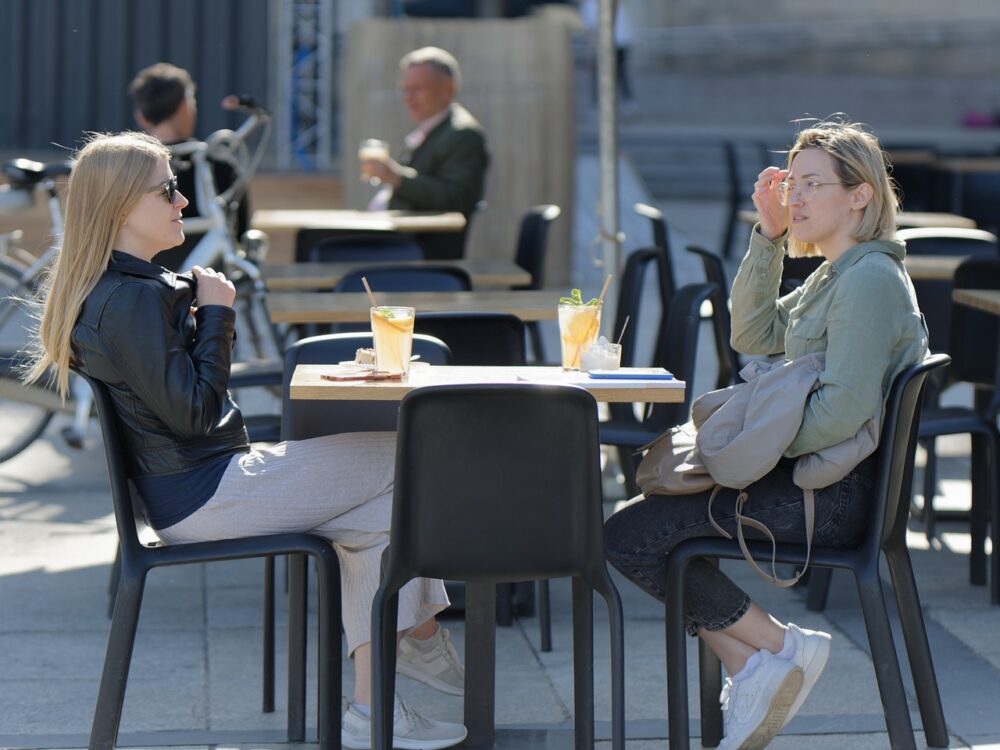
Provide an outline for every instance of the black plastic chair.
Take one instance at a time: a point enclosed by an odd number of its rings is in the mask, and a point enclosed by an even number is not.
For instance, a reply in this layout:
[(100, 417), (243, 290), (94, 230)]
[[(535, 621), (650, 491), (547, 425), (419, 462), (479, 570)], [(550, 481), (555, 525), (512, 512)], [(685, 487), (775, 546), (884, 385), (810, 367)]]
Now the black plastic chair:
[[(996, 316), (952, 302), (950, 348), (953, 361), (947, 382), (969, 382), (976, 388), (976, 404), (972, 407), (925, 404), (918, 432), (919, 439), (928, 449), (923, 486), (924, 500), (923, 517), (928, 538), (932, 538), (937, 528), (934, 504), (937, 482), (937, 464), (934, 452), (934, 439), (939, 436), (969, 433), (972, 441), (972, 500), (970, 518), (971, 547), (970, 558), (970, 581), (977, 586), (987, 583), (986, 530), (988, 525), (992, 532), (993, 550), (990, 580), (992, 604), (1000, 604), (1000, 533), (996, 530), (1000, 511), (1000, 485), (998, 459), (1000, 440), (996, 426), (997, 402), (987, 403), (988, 397), (995, 393), (997, 378), (997, 351), (1000, 322)], [(955, 289), (1000, 289), (1000, 258), (967, 260), (954, 272)]]
[[(541, 289), (543, 285), (545, 265), (548, 245), (547, 239), (549, 227), (561, 214), (560, 206), (552, 204), (541, 204), (533, 207), (526, 212), (520, 225), (515, 256), (515, 263), (531, 274), (531, 280), (529, 284), (512, 288), (522, 290)], [(532, 320), (526, 325), (531, 339), (533, 356), (537, 363), (544, 362), (544, 352), (537, 322)]]
[[(608, 572), (605, 556), (596, 402), (583, 388), (504, 384), (423, 388), (410, 393), (401, 401), (390, 547), (383, 556), (383, 579), (372, 606), (373, 748), (386, 750), (391, 746), (398, 591), (408, 581), (417, 576), (458, 579), (477, 584), (573, 576), (575, 747), (594, 747), (592, 591), (598, 591), (608, 604), (611, 634), (613, 748), (624, 750), (624, 692), (622, 615), (621, 600)], [(466, 708), (493, 702), (493, 695), (477, 695), (477, 691), (493, 691), (492, 658), (480, 663), (470, 656), (471, 633), (467, 631)], [(475, 684), (475, 666), (487, 667), (486, 682)]]
[(718, 362), (718, 370), (716, 388), (724, 388), (737, 382), (740, 365), (739, 358), (731, 344), (731, 315), (729, 307), (729, 286), (722, 258), (715, 254), (698, 246), (689, 245), (685, 249), (701, 259), (707, 281), (716, 285), (717, 289), (712, 298), (712, 322)]
[(525, 349), (525, 323), (513, 314), (489, 312), (417, 312), (415, 323), (415, 332), (437, 337), (445, 342), (451, 351), (451, 364), (457, 366), (517, 366), (526, 364)]
[[(889, 396), (877, 456), (876, 482), (872, 498), (872, 514), (865, 540), (854, 549), (811, 548), (811, 573), (833, 568), (851, 569), (856, 580), (892, 748), (915, 748), (912, 725), (892, 635), (879, 570), (880, 557), (886, 556), (927, 742), (930, 747), (948, 747), (949, 739), (906, 540), (906, 525), (922, 393), (928, 373), (949, 363), (947, 355), (937, 354), (905, 370), (896, 378)], [(665, 598), (668, 704), (671, 750), (688, 750), (689, 746), (686, 639), (684, 620), (684, 573), (689, 562), (696, 558), (743, 559), (738, 542), (714, 537), (690, 539), (677, 546), (669, 555)], [(721, 681), (719, 661), (709, 649), (700, 643), (702, 745), (714, 748), (722, 736), (722, 719), (718, 701)], [(807, 558), (806, 544), (778, 544), (777, 561), (803, 566)], [(756, 560), (771, 560), (770, 542), (748, 541), (748, 547)]]
[(678, 290), (670, 305), (665, 328), (661, 327), (658, 338), (664, 342), (662, 358), (653, 362), (653, 366), (663, 367), (688, 384), (683, 403), (651, 405), (642, 420), (637, 418), (631, 405), (612, 405), (610, 421), (601, 422), (601, 443), (617, 447), (625, 479), (627, 492), (631, 497), (640, 493), (635, 481), (636, 464), (634, 451), (652, 440), (666, 430), (687, 420), (689, 415), (697, 351), (698, 334), (701, 321), (700, 309), (705, 300), (710, 299), (716, 288), (713, 283), (687, 285)]
[(409, 266), (404, 265), (354, 269), (342, 277), (335, 287), (335, 292), (365, 292), (361, 277), (367, 278), (369, 284), (376, 294), (381, 292), (440, 291), (468, 291), (472, 289), (471, 277), (464, 269), (448, 266)]
[(424, 260), (423, 250), (412, 235), (388, 232), (350, 233), (333, 233), (337, 230), (305, 228), (297, 232), (295, 258), (296, 262), (355, 262)]
[[(318, 691), (320, 748), (331, 750), (340, 747), (340, 724), (339, 701), (342, 673), (340, 657), (340, 587), (338, 558), (332, 546), (323, 538), (307, 534), (282, 534), (169, 546), (143, 546), (139, 535), (146, 525), (133, 506), (142, 504), (132, 495), (126, 472), (126, 463), (113, 405), (107, 386), (79, 372), (91, 386), (103, 435), (121, 556), (121, 567), (110, 632), (89, 745), (90, 750), (111, 750), (116, 743), (146, 578), (152, 568), (286, 554), (309, 555), (316, 560), (319, 573), (319, 664)], [(290, 742), (303, 742), (305, 738), (305, 640), (296, 641), (290, 633), (305, 633), (305, 612), (303, 606), (301, 622), (290, 622), (289, 661), (288, 736)]]
[(661, 211), (653, 206), (637, 202), (633, 207), (634, 212), (650, 220), (654, 247), (664, 250), (664, 263), (658, 268), (661, 284), (665, 291), (671, 295), (675, 292), (677, 287), (670, 247), (668, 227)]
[(791, 257), (786, 256), (783, 260), (780, 288), (781, 295), (790, 293), (803, 284), (804, 282), (825, 260), (823, 256)]

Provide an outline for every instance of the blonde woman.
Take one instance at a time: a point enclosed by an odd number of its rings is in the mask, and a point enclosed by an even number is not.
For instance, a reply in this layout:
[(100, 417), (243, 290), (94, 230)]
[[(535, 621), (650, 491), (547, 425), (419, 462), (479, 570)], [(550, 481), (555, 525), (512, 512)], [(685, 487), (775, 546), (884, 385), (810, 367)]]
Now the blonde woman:
[[(391, 433), (344, 434), (251, 450), (240, 411), (227, 391), (235, 326), (234, 287), (221, 273), (195, 266), (191, 275), (175, 274), (150, 262), (154, 255), (184, 241), (182, 211), (188, 203), (171, 172), (169, 151), (154, 137), (137, 133), (94, 136), (79, 152), (69, 184), (63, 242), (44, 295), (39, 340), (27, 378), (33, 381), (53, 374), (60, 393), (66, 394), (71, 365), (108, 385), (128, 455), (129, 473), (137, 488), (149, 523), (166, 544), (305, 530), (330, 539), (341, 561), (345, 633), (355, 664), (355, 691), (344, 717), (342, 741), (347, 748), (370, 747), (370, 608), (379, 580), (381, 554), (388, 541), (396, 437)], [(401, 591), (399, 627), (404, 633), (401, 658), (410, 675), (447, 692), (462, 694), (464, 675), (453, 646), (432, 617), (448, 604), (442, 581), (421, 579)], [(394, 743), (397, 748), (445, 748), (460, 742), (467, 734), (463, 726), (424, 718), (397, 702)]]
[[(903, 269), (904, 245), (891, 239), (895, 228), (896, 198), (878, 140), (856, 124), (831, 120), (800, 131), (784, 168), (768, 167), (758, 177), (752, 199), (761, 215), (732, 289), (733, 347), (751, 356), (783, 354), (788, 359), (825, 351), (826, 361), (819, 388), (810, 395), (800, 429), (777, 468), (750, 487), (742, 513), (764, 523), (779, 541), (802, 542), (805, 525), (801, 490), (791, 481), (794, 459), (849, 439), (876, 413), (897, 373), (927, 355), (927, 332), (908, 277)], [(830, 649), (830, 635), (781, 623), (759, 607), (724, 574), (704, 560), (696, 560), (687, 568), (684, 615), (690, 634), (700, 636), (719, 657), (729, 675), (722, 693), (725, 736), (719, 750), (763, 748), (800, 708), (826, 664)], [(687, 538), (716, 535), (707, 515), (708, 493), (688, 496), (653, 496), (631, 504), (608, 520), (606, 530), (609, 558), (618, 569), (651, 595), (664, 599), (667, 557), (676, 545)], [(874, 479), (874, 458), (868, 457), (840, 482), (815, 492), (815, 542), (824, 546), (852, 546), (861, 540), (869, 514), (868, 503)], [(791, 255), (821, 254), (826, 260), (795, 292), (778, 297), (785, 247)], [(735, 534), (735, 491), (722, 491), (711, 512), (727, 531)]]

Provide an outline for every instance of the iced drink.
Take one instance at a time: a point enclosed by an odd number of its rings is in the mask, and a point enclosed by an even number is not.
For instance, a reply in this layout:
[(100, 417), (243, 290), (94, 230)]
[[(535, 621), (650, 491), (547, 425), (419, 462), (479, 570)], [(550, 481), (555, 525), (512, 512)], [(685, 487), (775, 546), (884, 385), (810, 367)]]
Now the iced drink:
[(563, 370), (580, 370), (580, 360), (581, 352), (588, 348), (596, 341), (600, 326), (601, 304), (583, 304), (579, 305), (560, 303), (558, 307), (558, 318), (560, 334)]
[(371, 324), (375, 350), (376, 370), (383, 372), (408, 374), (410, 362), (415, 315), (415, 310), (411, 307), (394, 307), (380, 306), (370, 308)]

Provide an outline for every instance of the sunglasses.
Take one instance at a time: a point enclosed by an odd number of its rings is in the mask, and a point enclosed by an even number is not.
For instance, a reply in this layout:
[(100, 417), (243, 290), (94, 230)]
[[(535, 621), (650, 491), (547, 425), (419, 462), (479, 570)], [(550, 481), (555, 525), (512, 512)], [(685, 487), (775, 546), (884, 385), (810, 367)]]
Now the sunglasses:
[(178, 190), (178, 181), (176, 176), (172, 176), (170, 179), (149, 189), (148, 192), (162, 191), (169, 204), (173, 204)]

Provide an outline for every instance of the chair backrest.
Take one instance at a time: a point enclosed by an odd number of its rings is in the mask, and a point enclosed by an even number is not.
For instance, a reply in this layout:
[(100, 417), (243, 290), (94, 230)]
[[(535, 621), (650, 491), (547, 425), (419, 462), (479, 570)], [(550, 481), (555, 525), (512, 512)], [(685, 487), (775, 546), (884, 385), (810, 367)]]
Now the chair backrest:
[(517, 243), (515, 259), (516, 264), (531, 274), (532, 280), (530, 284), (516, 288), (525, 289), (541, 289), (543, 284), (548, 232), (550, 224), (562, 213), (560, 207), (551, 203), (535, 206), (528, 210), (521, 221)]
[[(299, 440), (336, 433), (372, 431), (390, 431), (395, 429), (398, 405), (391, 401), (300, 401), (290, 399), (289, 388), (292, 375), (297, 364), (335, 364), (340, 361), (353, 360), (357, 349), (373, 347), (371, 332), (350, 332), (324, 335), (301, 339), (287, 349), (284, 356), (281, 438)], [(420, 356), (420, 361), (436, 365), (450, 365), (450, 352), (444, 342), (429, 336), (414, 334), (412, 353)]]
[(661, 334), (665, 339), (663, 348), (664, 356), (662, 362), (654, 362), (654, 366), (661, 366), (673, 373), (676, 378), (687, 383), (684, 402), (675, 404), (654, 404), (644, 424), (651, 429), (662, 432), (687, 420), (693, 398), (693, 385), (697, 356), (697, 347), (701, 322), (700, 310), (703, 303), (712, 297), (716, 290), (715, 284), (706, 283), (687, 285), (678, 289), (670, 306), (666, 328)]
[(731, 314), (729, 308), (729, 286), (722, 258), (715, 254), (700, 247), (688, 245), (685, 250), (701, 257), (706, 280), (716, 285), (716, 292), (712, 295), (713, 317), (713, 325), (719, 370), (716, 382), (716, 388), (722, 388), (734, 383), (739, 369), (739, 359), (731, 344)]
[[(962, 381), (992, 388), (996, 381), (997, 349), (1000, 321), (995, 315), (952, 302), (948, 353), (954, 358), (948, 373), (950, 381)], [(955, 270), (954, 289), (1000, 289), (1000, 257), (990, 258), (973, 258), (965, 261)]]
[(593, 397), (580, 387), (526, 384), (433, 386), (412, 391), (400, 405), (390, 555), (386, 579), (398, 579), (402, 574), (465, 580), (514, 581), (592, 573), (605, 566), (597, 409)]
[(415, 324), (415, 332), (433, 336), (445, 342), (451, 351), (451, 364), (456, 366), (485, 365), (517, 366), (526, 364), (525, 349), (525, 323), (513, 314), (489, 312), (433, 312), (425, 313), (417, 312)]
[[(627, 318), (629, 322), (622, 337), (622, 366), (636, 366), (636, 344), (642, 307), (642, 296), (650, 266), (656, 272), (661, 310), (658, 330), (662, 329), (665, 325), (674, 289), (664, 286), (662, 268), (666, 261), (666, 251), (659, 247), (649, 247), (636, 250), (628, 255), (619, 284), (616, 315), (613, 335), (619, 336)], [(654, 359), (662, 358), (659, 336)]]
[(676, 289), (676, 275), (674, 274), (669, 237), (668, 227), (661, 211), (653, 206), (642, 203), (637, 203), (632, 206), (635, 213), (650, 220), (652, 229), (653, 245), (663, 250), (665, 260), (662, 266), (658, 269), (661, 275), (661, 284), (671, 295)]
[(334, 288), (338, 292), (358, 292), (365, 291), (361, 277), (366, 277), (371, 288), (376, 292), (439, 291), (468, 291), (472, 289), (471, 277), (464, 269), (447, 266), (423, 266), (417, 267), (404, 265), (396, 267), (386, 266), (365, 269), (360, 267), (344, 275)]
[(388, 232), (353, 233), (349, 234), (341, 233), (332, 234), (330, 229), (300, 229), (296, 237), (296, 262), (351, 262), (424, 260), (424, 253), (412, 235)]
[[(897, 231), (895, 238), (906, 243), (906, 254), (926, 255), (967, 256), (977, 258), (999, 258), (997, 237), (989, 232), (973, 229), (951, 228), (911, 228)], [(918, 280), (912, 282), (919, 306), (926, 320), (929, 338), (929, 345), (932, 351), (951, 351), (950, 337), (953, 329), (951, 322), (952, 308), (951, 299), (953, 279), (933, 280)]]
[(113, 400), (106, 384), (78, 370), (74, 370), (81, 377), (89, 384), (94, 397), (94, 404), (102, 432), (117, 530), (123, 559), (128, 560), (141, 555), (144, 549), (139, 537), (140, 531), (147, 524), (135, 514), (131, 489), (128, 479), (126, 460)]
[(938, 368), (946, 366), (951, 360), (947, 354), (934, 354), (907, 368), (897, 375), (891, 387), (886, 405), (877, 455), (877, 464), (874, 497), (877, 501), (872, 503), (872, 518), (869, 529), (880, 534), (869, 538), (877, 541), (879, 549), (889, 543), (903, 543), (908, 517), (917, 434), (924, 387), (928, 374)]
[(788, 294), (802, 284), (826, 259), (821, 256), (809, 256), (792, 258), (786, 257), (783, 262), (780, 288), (781, 294)]

